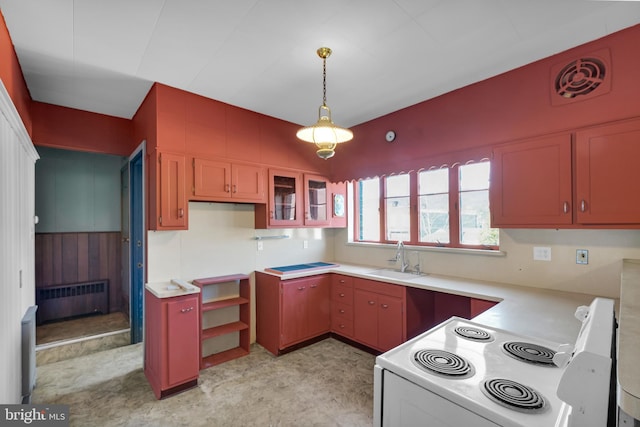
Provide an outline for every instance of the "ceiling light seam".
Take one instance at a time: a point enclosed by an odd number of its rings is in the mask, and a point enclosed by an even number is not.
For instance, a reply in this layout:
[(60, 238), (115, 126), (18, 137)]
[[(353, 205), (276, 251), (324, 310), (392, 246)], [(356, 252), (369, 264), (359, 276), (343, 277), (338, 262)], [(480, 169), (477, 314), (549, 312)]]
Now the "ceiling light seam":
[(142, 55), (141, 54), (139, 62), (136, 68), (135, 76), (147, 80), (149, 80), (140, 75), (140, 69), (148, 52), (150, 46), (153, 40), (153, 37), (157, 30), (158, 24), (164, 12), (168, 0), (164, 0), (157, 16), (155, 22), (153, 26), (153, 30), (150, 35)]

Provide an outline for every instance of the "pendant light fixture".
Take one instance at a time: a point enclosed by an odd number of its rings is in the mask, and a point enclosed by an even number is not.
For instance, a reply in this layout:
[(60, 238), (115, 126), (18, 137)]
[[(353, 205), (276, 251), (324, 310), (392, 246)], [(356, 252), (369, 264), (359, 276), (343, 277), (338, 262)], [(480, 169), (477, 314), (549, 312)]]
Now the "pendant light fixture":
[(332, 52), (330, 48), (326, 47), (322, 47), (317, 50), (318, 55), (323, 61), (323, 102), (319, 109), (319, 117), (317, 122), (310, 126), (302, 128), (297, 132), (296, 136), (303, 141), (313, 143), (318, 147), (317, 154), (320, 158), (327, 159), (331, 157), (335, 154), (334, 150), (337, 144), (349, 141), (353, 138), (353, 134), (351, 130), (337, 126), (331, 121), (331, 112), (326, 103), (326, 60)]

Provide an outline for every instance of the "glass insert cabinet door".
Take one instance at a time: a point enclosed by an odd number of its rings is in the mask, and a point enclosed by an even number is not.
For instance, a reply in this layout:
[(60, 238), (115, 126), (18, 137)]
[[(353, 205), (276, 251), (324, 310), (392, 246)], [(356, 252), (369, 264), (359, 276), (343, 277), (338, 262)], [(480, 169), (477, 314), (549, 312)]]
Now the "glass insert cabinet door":
[(297, 179), (293, 176), (288, 176), (274, 175), (273, 180), (273, 219), (280, 221), (297, 221), (296, 199), (300, 196), (297, 192)]
[(316, 225), (321, 226), (329, 224), (330, 216), (329, 206), (331, 201), (330, 196), (330, 184), (326, 178), (319, 176), (304, 174), (305, 182), (304, 181), (305, 198), (305, 216), (304, 220), (306, 225)]
[(309, 204), (308, 219), (314, 221), (327, 221), (327, 181), (318, 181), (310, 179), (308, 182), (308, 195)]

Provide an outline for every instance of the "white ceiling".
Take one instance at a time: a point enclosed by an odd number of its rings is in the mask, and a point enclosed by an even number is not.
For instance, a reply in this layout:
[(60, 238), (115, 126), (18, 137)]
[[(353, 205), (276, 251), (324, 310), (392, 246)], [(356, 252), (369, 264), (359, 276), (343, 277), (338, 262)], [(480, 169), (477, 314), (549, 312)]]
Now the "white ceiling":
[(99, 0), (0, 0), (1, 7), (33, 100), (126, 118), (133, 116), (154, 81), (299, 124), (315, 123), (322, 100), (322, 62), (315, 50), (326, 45), (334, 50), (327, 62), (327, 102), (337, 124), (349, 127), (618, 31), (640, 22), (640, 1), (541, 0)]

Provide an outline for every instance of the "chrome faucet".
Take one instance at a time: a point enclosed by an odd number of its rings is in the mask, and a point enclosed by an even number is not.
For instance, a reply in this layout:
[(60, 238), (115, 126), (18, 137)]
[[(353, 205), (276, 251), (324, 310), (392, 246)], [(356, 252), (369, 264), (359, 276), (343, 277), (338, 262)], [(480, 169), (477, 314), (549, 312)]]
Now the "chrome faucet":
[(408, 261), (406, 260), (405, 251), (405, 247), (403, 241), (399, 240), (397, 246), (396, 257), (396, 262), (399, 260), (401, 263), (400, 271), (404, 273), (409, 265)]

